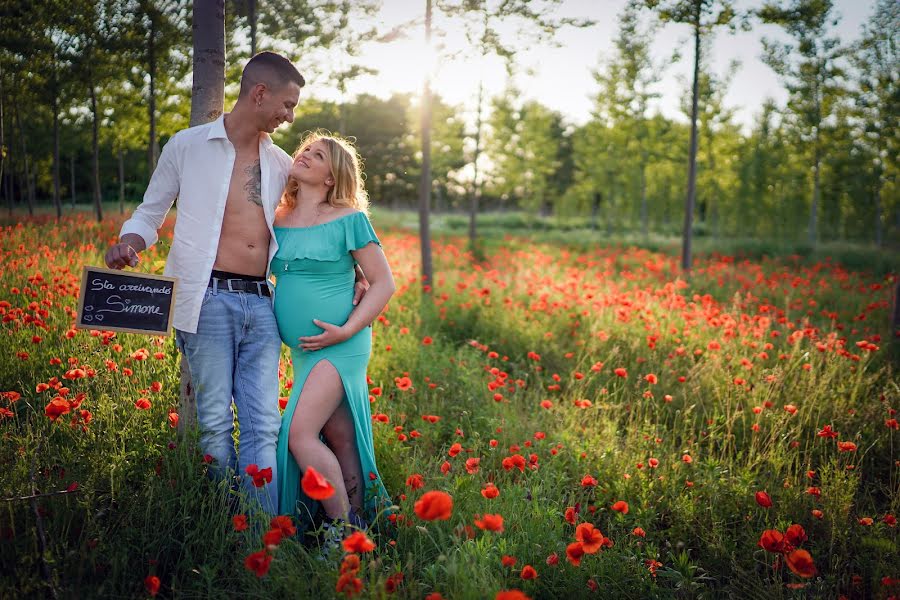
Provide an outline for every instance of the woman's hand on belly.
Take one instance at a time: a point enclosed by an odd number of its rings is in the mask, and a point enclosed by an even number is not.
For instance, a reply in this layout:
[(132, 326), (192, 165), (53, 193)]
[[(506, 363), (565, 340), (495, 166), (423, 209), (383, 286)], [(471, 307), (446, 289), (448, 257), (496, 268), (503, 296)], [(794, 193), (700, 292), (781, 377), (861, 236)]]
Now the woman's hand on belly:
[(312, 320), (314, 324), (324, 330), (323, 333), (312, 336), (302, 336), (298, 338), (301, 349), (309, 351), (319, 350), (326, 347), (338, 344), (345, 341), (351, 337), (350, 333), (345, 327), (336, 325), (315, 319)]

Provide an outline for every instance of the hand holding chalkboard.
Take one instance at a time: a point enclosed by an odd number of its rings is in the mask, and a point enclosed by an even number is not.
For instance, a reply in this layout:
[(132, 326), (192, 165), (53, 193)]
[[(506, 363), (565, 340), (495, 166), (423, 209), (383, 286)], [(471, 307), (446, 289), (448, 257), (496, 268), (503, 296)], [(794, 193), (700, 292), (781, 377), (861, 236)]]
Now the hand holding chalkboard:
[(84, 266), (75, 327), (79, 328), (98, 329), (168, 336), (171, 325), (177, 280), (170, 277)]

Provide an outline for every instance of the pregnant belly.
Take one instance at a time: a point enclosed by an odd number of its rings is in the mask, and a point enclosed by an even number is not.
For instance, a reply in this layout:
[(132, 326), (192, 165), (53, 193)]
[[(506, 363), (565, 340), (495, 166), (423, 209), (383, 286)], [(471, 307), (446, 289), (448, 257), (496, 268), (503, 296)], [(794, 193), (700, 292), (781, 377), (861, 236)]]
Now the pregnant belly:
[(299, 343), (297, 337), (317, 335), (324, 331), (311, 321), (316, 319), (337, 325), (343, 325), (354, 308), (352, 301), (354, 291), (352, 279), (338, 282), (332, 278), (321, 280), (315, 278), (291, 275), (279, 277), (275, 288), (274, 307), (277, 323), (282, 340), (286, 345), (296, 348)]

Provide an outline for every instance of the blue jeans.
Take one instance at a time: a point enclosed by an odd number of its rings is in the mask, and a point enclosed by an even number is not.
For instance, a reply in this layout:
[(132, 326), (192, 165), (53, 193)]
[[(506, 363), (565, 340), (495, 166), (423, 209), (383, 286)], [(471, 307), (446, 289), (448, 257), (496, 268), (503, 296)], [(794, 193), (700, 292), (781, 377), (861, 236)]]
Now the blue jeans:
[[(258, 500), (263, 510), (270, 514), (277, 514), (278, 508), (276, 448), (281, 418), (278, 406), (278, 373), (281, 342), (270, 298), (251, 293), (209, 288), (204, 298), (196, 334), (176, 330), (176, 343), (188, 361), (195, 394), (199, 425), (201, 450), (214, 458), (211, 472), (214, 477), (226, 477), (229, 470), (238, 472), (247, 498)], [(261, 469), (272, 467), (272, 481), (258, 489), (245, 469), (252, 463)], [(239, 453), (234, 450), (232, 398), (237, 409), (239, 429)]]

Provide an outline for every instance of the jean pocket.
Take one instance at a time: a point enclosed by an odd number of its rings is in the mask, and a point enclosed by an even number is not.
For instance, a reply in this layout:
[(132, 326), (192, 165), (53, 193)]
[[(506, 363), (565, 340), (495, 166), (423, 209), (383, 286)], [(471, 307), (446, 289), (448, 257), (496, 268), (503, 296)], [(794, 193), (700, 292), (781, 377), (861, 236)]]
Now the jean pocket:
[(207, 304), (213, 296), (213, 292), (212, 288), (207, 288), (204, 295), (201, 305), (201, 308), (206, 306)]

